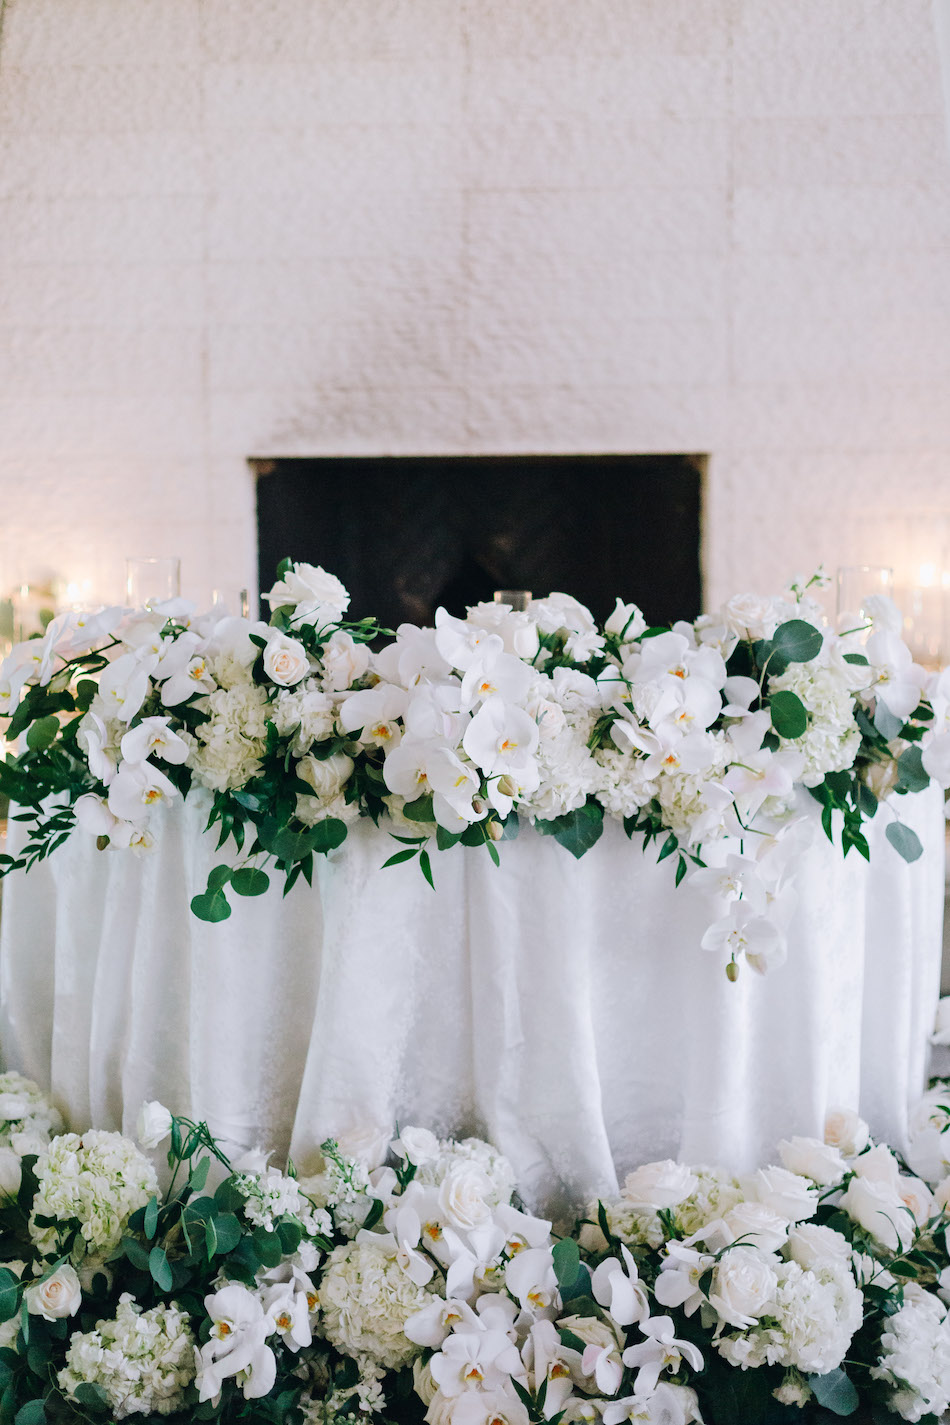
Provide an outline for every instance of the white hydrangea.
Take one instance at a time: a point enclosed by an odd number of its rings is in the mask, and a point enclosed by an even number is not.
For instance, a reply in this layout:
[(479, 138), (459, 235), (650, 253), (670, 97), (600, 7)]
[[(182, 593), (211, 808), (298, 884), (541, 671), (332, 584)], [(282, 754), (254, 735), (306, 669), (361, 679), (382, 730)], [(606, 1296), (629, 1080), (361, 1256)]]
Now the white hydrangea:
[(825, 1374), (837, 1368), (846, 1354), (852, 1338), (863, 1321), (863, 1296), (849, 1271), (827, 1272), (820, 1276), (792, 1261), (777, 1266), (774, 1297), (760, 1323), (742, 1334), (723, 1336), (717, 1343), (717, 1350), (730, 1364), (744, 1368), (754, 1368), (769, 1364), (796, 1368), (807, 1374)]
[(663, 1243), (665, 1234), (659, 1218), (655, 1212), (642, 1206), (636, 1207), (622, 1197), (596, 1200), (589, 1205), (585, 1214), (591, 1223), (596, 1225), (596, 1232), (591, 1241), (595, 1243), (600, 1232), (600, 1210), (602, 1206), (609, 1233), (629, 1246), (645, 1245), (655, 1249)]
[(159, 1305), (142, 1312), (129, 1293), (121, 1295), (115, 1319), (98, 1321), (94, 1331), (72, 1335), (66, 1357), (66, 1364), (57, 1377), (60, 1387), (71, 1398), (83, 1382), (98, 1386), (104, 1391), (115, 1420), (135, 1414), (170, 1415), (185, 1408), (185, 1391), (195, 1378), (195, 1343), (187, 1316), (174, 1305)]
[[(106, 1252), (118, 1246), (129, 1217), (159, 1191), (154, 1167), (131, 1140), (117, 1133), (91, 1130), (83, 1135), (69, 1134), (56, 1137), (37, 1159), (35, 1171), (39, 1183), (29, 1223), (30, 1235), (41, 1256), (55, 1256), (76, 1219), (80, 1225), (71, 1253), (74, 1263), (89, 1254)], [(43, 1227), (37, 1220), (44, 1217), (55, 1219), (57, 1225)]]
[(240, 787), (259, 773), (266, 743), (266, 728), (270, 710), (265, 689), (252, 683), (239, 683), (232, 687), (217, 689), (198, 701), (198, 706), (209, 714), (209, 720), (200, 724), (193, 735), (188, 735), (189, 748), (188, 765), (194, 770), (197, 780), (205, 786), (216, 791)]
[(723, 1169), (718, 1167), (699, 1166), (691, 1168), (699, 1183), (694, 1191), (673, 1209), (675, 1223), (678, 1235), (685, 1238), (723, 1217), (731, 1209), (745, 1198), (737, 1180)]
[(600, 769), (600, 784), (596, 793), (598, 800), (609, 814), (618, 819), (633, 816), (656, 796), (658, 791), (657, 782), (646, 774), (646, 759), (605, 744), (598, 748), (593, 755)]
[(589, 794), (595, 793), (601, 784), (602, 772), (587, 744), (594, 720), (591, 715), (581, 713), (570, 719), (555, 737), (540, 741), (535, 757), (540, 779), (539, 787), (519, 802), (519, 810), (535, 819), (550, 820), (576, 809), (585, 804)]
[(314, 1206), (303, 1193), (297, 1180), (283, 1174), (277, 1168), (269, 1167), (262, 1172), (236, 1175), (234, 1185), (244, 1197), (244, 1214), (250, 1222), (271, 1232), (285, 1215), (296, 1218), (311, 1235), (332, 1235), (332, 1223), (325, 1208)]
[(14, 1071), (0, 1073), (0, 1147), (9, 1147), (21, 1157), (41, 1151), (49, 1143), (51, 1135), (62, 1132), (63, 1124), (60, 1114), (50, 1103), (37, 1084)]
[(409, 1317), (424, 1307), (430, 1298), (429, 1290), (414, 1284), (394, 1256), (379, 1247), (364, 1241), (336, 1247), (327, 1258), (320, 1288), (321, 1322), (324, 1336), (345, 1354), (358, 1358), (366, 1356), (387, 1369), (395, 1369), (409, 1363), (423, 1349), (406, 1338), (404, 1327)]
[(444, 1139), (439, 1141), (439, 1154), (418, 1168), (416, 1177), (419, 1182), (439, 1186), (451, 1169), (460, 1163), (474, 1162), (486, 1175), (492, 1184), (492, 1192), (485, 1198), (491, 1208), (510, 1203), (516, 1184), (515, 1172), (509, 1160), (490, 1143), (474, 1137), (462, 1140)]
[(323, 690), (318, 680), (311, 677), (294, 688), (280, 691), (272, 707), (271, 717), (282, 738), (294, 734), (291, 745), (295, 755), (304, 756), (315, 742), (325, 741), (335, 733), (335, 706), (333, 701)]
[(904, 1288), (904, 1303), (894, 1315), (888, 1318), (881, 1339), (881, 1356), (878, 1364), (870, 1370), (871, 1377), (885, 1382), (893, 1388), (888, 1400), (889, 1409), (907, 1421), (916, 1422), (926, 1415), (941, 1416), (950, 1406), (950, 1323), (946, 1307), (933, 1295), (912, 1284)]
[(851, 768), (861, 742), (861, 734), (855, 719), (853, 698), (845, 678), (837, 668), (829, 664), (824, 648), (817, 658), (808, 662), (790, 664), (785, 673), (769, 679), (769, 693), (786, 690), (797, 695), (809, 714), (809, 725), (802, 737), (792, 740), (783, 740), (783, 744), (801, 750), (805, 759), (801, 780), (805, 786), (817, 786), (828, 772)]

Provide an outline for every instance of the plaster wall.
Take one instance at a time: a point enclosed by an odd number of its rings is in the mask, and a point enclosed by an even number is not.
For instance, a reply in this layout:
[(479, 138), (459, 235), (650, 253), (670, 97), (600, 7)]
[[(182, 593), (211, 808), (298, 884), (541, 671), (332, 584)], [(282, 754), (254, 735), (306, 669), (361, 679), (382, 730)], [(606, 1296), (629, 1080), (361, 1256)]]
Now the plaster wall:
[(551, 451), (709, 452), (705, 559), (710, 603), (741, 587), (773, 587), (787, 572), (889, 555), (896, 509), (950, 508), (950, 169), (930, 0), (379, 0), (6, 0), (0, 51), (0, 580), (7, 584), (51, 570), (117, 595), (126, 553), (180, 553), (186, 593), (231, 592), (254, 581), (254, 487), (247, 457), (301, 454)]

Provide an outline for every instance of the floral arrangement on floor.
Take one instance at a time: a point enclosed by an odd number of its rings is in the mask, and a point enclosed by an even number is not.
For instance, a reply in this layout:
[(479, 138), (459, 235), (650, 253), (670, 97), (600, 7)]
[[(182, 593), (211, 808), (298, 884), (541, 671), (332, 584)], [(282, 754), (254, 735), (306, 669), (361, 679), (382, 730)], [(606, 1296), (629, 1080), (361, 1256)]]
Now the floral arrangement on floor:
[[(26, 1425), (49, 1421), (120, 1421), (132, 1416), (299, 1425), (370, 1421), (460, 1425), (581, 1424), (817, 1425), (843, 1416), (934, 1422), (950, 1405), (950, 1176), (950, 1095), (938, 1084), (919, 1108), (910, 1158), (935, 1189), (885, 1146), (870, 1143), (868, 1127), (854, 1112), (831, 1112), (823, 1140), (793, 1137), (777, 1145), (781, 1163), (744, 1176), (713, 1167), (656, 1161), (628, 1174), (619, 1198), (593, 1203), (569, 1236), (520, 1206), (510, 1165), (487, 1141), (438, 1139), (425, 1128), (405, 1127), (392, 1142), (324, 1143), (318, 1169), (306, 1177), (277, 1168), (260, 1151), (231, 1164), (204, 1124), (173, 1116), (157, 1102), (142, 1106), (135, 1142), (114, 1132), (68, 1133), (34, 1083), (8, 1072), (0, 1076), (0, 1419)], [(166, 1188), (146, 1152), (168, 1140)]]
[(500, 603), (479, 604), (461, 620), (440, 609), (432, 629), (403, 624), (378, 653), (367, 646), (385, 631), (369, 620), (346, 622), (349, 595), (337, 579), (317, 567), (285, 561), (269, 594), (270, 624), (195, 610), (180, 599), (145, 609), (61, 614), (40, 637), (18, 644), (0, 667), (0, 704), (8, 741), (26, 744), (0, 764), (0, 786), (29, 828), (23, 851), (0, 858), (0, 874), (30, 866), (57, 848), (79, 824), (106, 846), (145, 852), (153, 843), (151, 811), (199, 787), (212, 795), (208, 827), (233, 847), (191, 904), (196, 916), (218, 922), (232, 913), (227, 890), (246, 897), (264, 893), (274, 868), (288, 891), (301, 875), (310, 882), (314, 856), (337, 848), (358, 817), (386, 818), (400, 847), (385, 865), (415, 859), (432, 884), (431, 848), (484, 847), (493, 858), (526, 820), (579, 857), (595, 845), (608, 815), (672, 866), (711, 900), (711, 923), (702, 946), (724, 955), (731, 979), (744, 959), (759, 972), (784, 959), (793, 866), (813, 828), (796, 788), (803, 786), (819, 801), (825, 833), (868, 857), (863, 821), (882, 809), (888, 841), (908, 861), (920, 856), (920, 842), (896, 812), (901, 795), (950, 781), (950, 673), (927, 674), (901, 640), (902, 616), (887, 599), (869, 600), (870, 617), (846, 616), (840, 632), (826, 627), (808, 581), (773, 599), (744, 594), (693, 623), (650, 629), (638, 607), (620, 602), (601, 630), (584, 606), (558, 592), (520, 612)]

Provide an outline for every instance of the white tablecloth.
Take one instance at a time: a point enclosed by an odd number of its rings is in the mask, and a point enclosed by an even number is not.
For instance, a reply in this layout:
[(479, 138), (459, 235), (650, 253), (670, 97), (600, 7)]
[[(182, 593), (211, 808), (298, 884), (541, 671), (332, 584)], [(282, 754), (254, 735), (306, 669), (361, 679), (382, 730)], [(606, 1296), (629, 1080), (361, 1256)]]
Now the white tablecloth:
[(300, 1165), (325, 1136), (367, 1124), (411, 1123), (488, 1135), (513, 1159), (527, 1201), (550, 1208), (609, 1190), (636, 1163), (666, 1155), (745, 1168), (772, 1157), (778, 1136), (819, 1133), (828, 1105), (859, 1106), (878, 1134), (902, 1145), (908, 1105), (922, 1088), (926, 1040), (938, 994), (945, 830), (938, 792), (901, 799), (900, 815), (918, 829), (926, 854), (910, 867), (885, 843), (883, 815), (870, 828), (872, 866), (817, 837), (801, 861), (788, 962), (763, 980), (745, 967), (737, 984), (727, 982), (722, 958), (698, 948), (713, 905), (688, 884), (674, 890), (672, 860), (658, 865), (611, 822), (599, 844), (580, 862), (530, 829), (503, 846), (500, 870), (482, 850), (434, 854), (435, 894), (414, 863), (379, 869), (397, 846), (383, 830), (363, 822), (318, 870), (313, 887), (236, 902), (231, 919), (211, 926), (190, 916), (188, 899), (205, 885), (215, 840), (200, 833), (207, 807), (199, 800), (166, 812), (151, 856), (98, 850), (79, 832), (44, 865), (3, 882), (0, 1045), (5, 1062), (47, 1085), (73, 1125), (129, 1128), (146, 1097), (203, 1118), (231, 1142), (289, 1148)]

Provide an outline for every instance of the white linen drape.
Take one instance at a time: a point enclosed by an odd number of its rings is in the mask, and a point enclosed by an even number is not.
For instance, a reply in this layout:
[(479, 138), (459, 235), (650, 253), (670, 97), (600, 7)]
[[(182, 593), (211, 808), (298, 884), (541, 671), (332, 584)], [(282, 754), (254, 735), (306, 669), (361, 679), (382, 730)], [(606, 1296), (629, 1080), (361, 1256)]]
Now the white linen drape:
[(942, 75), (948, 139), (950, 144), (950, 0), (934, 0), (934, 12), (938, 46)]
[(746, 968), (735, 986), (726, 981), (721, 959), (698, 948), (714, 906), (689, 885), (674, 889), (670, 862), (659, 864), (609, 822), (601, 842), (580, 862), (529, 828), (503, 850), (501, 869), (462, 847), (434, 857), (435, 895), (414, 863), (380, 870), (394, 844), (382, 830), (361, 822), (307, 888), (237, 902), (231, 919), (213, 927), (190, 916), (188, 898), (203, 886), (215, 851), (200, 796), (164, 814), (152, 856), (100, 851), (79, 833), (42, 866), (5, 881), (0, 947), (0, 1048), (4, 1060), (48, 1086), (73, 1125), (130, 1129), (144, 1098), (205, 1119), (232, 1143), (289, 1149), (302, 1167), (324, 1136), (363, 1126), (408, 1123), (487, 1134), (513, 1159), (526, 1200), (556, 1212), (606, 1190), (637, 1163), (669, 1155), (745, 1169), (772, 1157), (779, 1136), (819, 1133), (829, 1105), (860, 1106), (877, 1133), (902, 1146), (909, 1104), (920, 1093), (938, 989), (943, 895), (943, 797), (931, 791), (901, 800), (901, 815), (921, 834), (926, 855), (907, 866), (885, 842), (883, 813), (871, 826), (872, 866), (818, 838), (801, 859), (788, 963), (762, 980)]

